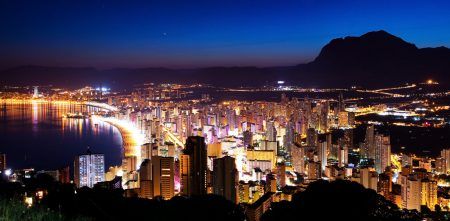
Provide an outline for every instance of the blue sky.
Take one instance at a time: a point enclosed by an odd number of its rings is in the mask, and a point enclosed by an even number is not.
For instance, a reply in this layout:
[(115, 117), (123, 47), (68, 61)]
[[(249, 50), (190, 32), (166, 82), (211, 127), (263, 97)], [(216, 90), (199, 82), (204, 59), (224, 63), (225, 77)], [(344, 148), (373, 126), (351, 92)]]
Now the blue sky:
[(90, 66), (99, 68), (160, 66), (176, 68), (214, 66), (266, 66), (291, 65), (311, 61), (331, 39), (350, 35), (357, 36), (373, 30), (385, 30), (421, 47), (450, 46), (450, 1), (344, 1), (301, 0), (297, 1), (214, 1), (64, 1), (38, 1), (0, 0), (0, 67), (6, 67), (29, 64), (59, 66)]

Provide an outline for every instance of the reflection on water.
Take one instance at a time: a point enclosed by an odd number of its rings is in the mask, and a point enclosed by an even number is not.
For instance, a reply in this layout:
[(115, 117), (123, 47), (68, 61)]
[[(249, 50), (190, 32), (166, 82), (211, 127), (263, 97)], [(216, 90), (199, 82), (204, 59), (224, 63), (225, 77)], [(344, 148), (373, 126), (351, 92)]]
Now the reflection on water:
[(95, 125), (90, 119), (83, 119), (63, 118), (63, 115), (72, 112), (96, 112), (98, 108), (77, 104), (60, 104), (29, 102), (9, 104), (2, 103), (0, 109), (0, 152), (7, 154), (8, 167), (18, 168), (27, 167), (34, 167), (38, 169), (56, 169), (60, 167), (73, 164), (73, 159), (77, 155), (85, 152), (88, 146), (95, 152), (104, 153), (107, 166), (120, 164), (122, 152), (122, 140), (119, 131), (114, 127), (106, 123), (98, 122)]

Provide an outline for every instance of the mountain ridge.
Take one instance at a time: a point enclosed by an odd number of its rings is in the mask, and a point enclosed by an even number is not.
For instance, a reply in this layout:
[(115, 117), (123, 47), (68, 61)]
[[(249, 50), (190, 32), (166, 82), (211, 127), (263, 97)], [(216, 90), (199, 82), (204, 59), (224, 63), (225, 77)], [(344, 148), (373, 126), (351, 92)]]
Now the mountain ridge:
[[(120, 67), (102, 70), (92, 67), (61, 67), (30, 65), (21, 66), (1, 71), (1, 76), (8, 75), (7, 79), (0, 80), (0, 84), (50, 84), (75, 87), (87, 84), (108, 84), (114, 87), (127, 87), (138, 83), (149, 82), (162, 83), (166, 82), (181, 83), (207, 83), (222, 86), (258, 86), (280, 80), (284, 80), (289, 83), (306, 87), (349, 87), (355, 85), (366, 87), (388, 86), (423, 81), (429, 78), (446, 83), (450, 81), (450, 49), (444, 46), (432, 48), (421, 48), (383, 30), (366, 33), (358, 37), (350, 36), (333, 39), (323, 47), (316, 58), (308, 63), (291, 66), (267, 67), (243, 66), (222, 67), (218, 66), (199, 68), (176, 69), (161, 67), (125, 68)], [(33, 76), (40, 75), (38, 79)]]

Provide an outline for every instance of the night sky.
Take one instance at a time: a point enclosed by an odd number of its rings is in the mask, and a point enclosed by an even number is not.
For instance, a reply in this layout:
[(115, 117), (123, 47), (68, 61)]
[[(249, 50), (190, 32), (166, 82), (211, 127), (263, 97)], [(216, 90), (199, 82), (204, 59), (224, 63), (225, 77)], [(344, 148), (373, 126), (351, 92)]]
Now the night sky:
[(250, 65), (263, 66), (291, 65), (311, 61), (319, 52), (322, 46), (334, 38), (351, 35), (358, 36), (370, 31), (383, 29), (421, 47), (450, 46), (450, 1), (444, 1), (320, 1), (316, 0), (296, 1), (215, 1), (132, 1), (76, 1), (0, 0), (0, 68), (7, 68), (19, 65), (76, 66), (87, 66), (99, 68), (164, 66), (174, 68), (216, 66), (246, 66)]

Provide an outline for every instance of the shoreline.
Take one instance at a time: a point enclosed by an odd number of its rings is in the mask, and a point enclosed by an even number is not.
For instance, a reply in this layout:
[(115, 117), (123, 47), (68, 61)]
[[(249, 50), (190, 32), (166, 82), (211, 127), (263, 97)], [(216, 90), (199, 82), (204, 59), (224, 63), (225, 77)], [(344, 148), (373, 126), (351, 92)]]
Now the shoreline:
[(98, 115), (94, 115), (90, 117), (94, 124), (97, 121), (110, 124), (112, 126), (116, 127), (120, 133), (122, 138), (123, 157), (136, 156), (139, 160), (141, 156), (141, 152), (140, 148), (145, 142), (145, 136), (139, 132), (136, 128), (128, 122), (109, 117), (103, 117)]

